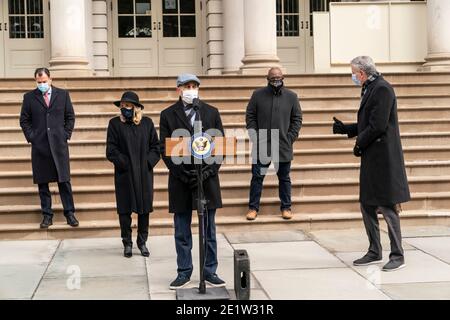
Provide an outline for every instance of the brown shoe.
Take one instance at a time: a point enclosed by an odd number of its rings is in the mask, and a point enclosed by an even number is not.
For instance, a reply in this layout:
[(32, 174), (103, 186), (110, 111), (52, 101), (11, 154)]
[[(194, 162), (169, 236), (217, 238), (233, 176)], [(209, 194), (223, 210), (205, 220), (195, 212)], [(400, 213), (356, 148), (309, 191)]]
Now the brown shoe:
[(249, 220), (255, 220), (257, 216), (257, 214), (258, 214), (256, 210), (249, 209), (248, 214), (247, 212), (246, 219)]
[(281, 211), (282, 218), (287, 220), (292, 218), (293, 216), (293, 214), (291, 210), (289, 209), (285, 209)]

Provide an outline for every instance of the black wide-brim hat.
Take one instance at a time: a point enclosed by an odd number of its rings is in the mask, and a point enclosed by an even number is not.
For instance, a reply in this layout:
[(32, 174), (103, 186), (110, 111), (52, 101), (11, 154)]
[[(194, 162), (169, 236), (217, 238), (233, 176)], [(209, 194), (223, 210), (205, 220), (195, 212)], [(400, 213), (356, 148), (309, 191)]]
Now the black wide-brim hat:
[(135, 92), (131, 91), (128, 91), (124, 92), (121, 98), (121, 100), (113, 102), (115, 106), (120, 107), (120, 103), (123, 102), (127, 102), (132, 103), (142, 109), (144, 109), (144, 105), (140, 104), (138, 95)]

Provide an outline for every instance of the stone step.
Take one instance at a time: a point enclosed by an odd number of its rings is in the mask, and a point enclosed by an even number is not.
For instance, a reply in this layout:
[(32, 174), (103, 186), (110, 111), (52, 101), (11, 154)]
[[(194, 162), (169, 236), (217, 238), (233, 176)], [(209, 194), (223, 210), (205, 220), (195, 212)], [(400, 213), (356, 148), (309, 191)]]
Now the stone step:
[[(359, 178), (359, 164), (355, 163), (344, 163), (342, 164), (310, 164), (312, 165), (294, 164), (291, 167), (291, 172), (290, 176), (292, 181), (300, 181), (316, 179), (328, 179), (332, 180), (341, 179), (355, 179)], [(111, 169), (95, 169), (91, 168), (83, 169), (71, 169), (71, 178), (73, 186), (114, 185), (114, 171), (109, 163), (104, 163)], [(450, 161), (418, 161), (416, 162), (406, 162), (406, 170), (409, 177), (438, 176), (450, 175)], [(32, 174), (30, 170), (24, 170), (20, 171), (0, 171), (0, 188), (19, 187), (28, 187), (32, 186)], [(220, 182), (239, 182), (248, 183), (251, 178), (251, 165), (232, 166), (222, 165), (220, 171)], [(168, 170), (165, 168), (158, 168), (154, 170), (154, 176), (155, 184), (167, 184), (168, 178)], [(265, 179), (265, 181), (277, 181), (276, 175), (270, 174)]]
[[(53, 85), (65, 88), (93, 87), (102, 88), (107, 88), (111, 86), (116, 86), (125, 88), (129, 87), (144, 86), (175, 86), (176, 81), (176, 77), (171, 77), (159, 76), (157, 77), (93, 77), (53, 78)], [(390, 82), (406, 83), (429, 82), (435, 83), (444, 82), (450, 82), (450, 73), (446, 72), (427, 72), (413, 73), (409, 72), (393, 73), (383, 73), (384, 78)], [(351, 83), (349, 73), (319, 74), (315, 73), (313, 74), (307, 74), (285, 75), (285, 80), (286, 84), (324, 84)], [(201, 75), (200, 78), (202, 85), (235, 85), (239, 84), (261, 86), (267, 85), (267, 81), (264, 76), (258, 75), (253, 76), (249, 75), (244, 76), (240, 75), (222, 75), (218, 76), (208, 75)], [(31, 76), (30, 78), (4, 78), (2, 84), (2, 88), (21, 88), (24, 90), (29, 90), (37, 86)]]
[[(358, 108), (360, 101), (359, 93), (356, 95), (340, 96), (322, 95), (311, 97), (305, 97), (300, 99), (300, 103), (303, 109), (312, 108), (319, 108), (323, 109), (336, 108)], [(450, 106), (450, 94), (428, 95), (423, 95), (412, 94), (408, 95), (397, 95), (398, 106)], [(110, 100), (90, 99), (77, 100), (72, 100), (75, 112), (78, 113), (118, 112), (117, 108), (112, 102), (117, 99)], [(213, 97), (205, 101), (221, 110), (244, 110), (248, 104), (249, 96), (239, 97), (231, 96), (229, 97)], [(161, 111), (176, 102), (177, 99), (141, 99), (141, 103), (145, 106), (145, 111)], [(0, 114), (19, 114), (21, 109), (22, 101), (20, 98), (15, 100), (7, 101), (0, 100)]]
[[(347, 195), (343, 196), (316, 196), (292, 197), (292, 210), (298, 214), (322, 214), (320, 213), (336, 214), (336, 218), (341, 214), (349, 212), (359, 212), (359, 204), (357, 195)], [(5, 206), (0, 206), (0, 224), (4, 229), (8, 224), (33, 223), (39, 223), (42, 219), (39, 205), (7, 205)], [(433, 192), (431, 193), (420, 193), (412, 194), (412, 200), (402, 206), (404, 210), (445, 210), (449, 208), (450, 202), (450, 192)], [(103, 203), (98, 202), (94, 203), (76, 203), (77, 215), (80, 222), (108, 220), (116, 218), (115, 203), (111, 202)], [(248, 209), (248, 198), (243, 198), (223, 199), (223, 208), (218, 210), (218, 216), (239, 217), (244, 217)], [(280, 203), (278, 197), (266, 198), (261, 199), (260, 215), (279, 215), (279, 210)], [(154, 211), (151, 215), (151, 220), (163, 219), (169, 217), (167, 202), (163, 201), (154, 201)], [(61, 213), (62, 209), (60, 205), (53, 205), (55, 212), (55, 222), (63, 222), (64, 218)]]
[[(348, 139), (346, 135), (322, 134), (316, 134), (308, 135), (302, 133), (295, 144), (295, 149), (316, 149), (350, 147), (354, 145), (354, 139)], [(450, 145), (450, 132), (418, 132), (414, 133), (408, 132), (402, 132), (401, 137), (403, 146), (443, 146)], [(70, 143), (96, 142), (94, 147), (86, 152), (99, 153), (106, 148), (105, 140), (107, 135), (105, 127), (79, 127), (74, 130)], [(13, 142), (23, 143), (25, 139), (20, 128), (0, 128), (0, 147), (2, 142), (9, 144)], [(242, 135), (238, 137), (238, 140), (249, 145), (249, 139), (246, 131), (242, 128), (242, 132), (234, 132)], [(98, 144), (103, 141), (102, 145)]]
[[(398, 116), (400, 120), (412, 120), (435, 119), (450, 119), (450, 105), (445, 106), (398, 106)], [(358, 109), (358, 107), (347, 108), (339, 107), (337, 108), (312, 108), (302, 109), (303, 116), (304, 120), (313, 121), (329, 121), (333, 116), (345, 122), (352, 122), (356, 120)], [(243, 110), (241, 117), (245, 120), (245, 114)]]
[[(318, 196), (323, 195), (333, 196), (354, 195), (359, 193), (359, 183), (358, 179), (335, 179), (321, 180), (318, 179), (314, 180), (292, 180), (292, 195), (298, 197)], [(103, 203), (115, 198), (115, 191), (113, 183), (108, 185), (73, 186), (74, 203)], [(23, 205), (31, 205), (40, 203), (39, 196), (36, 187), (28, 187), (15, 188), (9, 187), (0, 189), (0, 206), (13, 205), (19, 203)], [(445, 192), (450, 190), (450, 176), (435, 177), (411, 177), (409, 180), (410, 190), (414, 193), (422, 193), (431, 190), (434, 192)], [(221, 190), (223, 199), (245, 198), (249, 195), (250, 180), (245, 181), (231, 182), (221, 182)], [(265, 181), (262, 196), (264, 198), (273, 198), (278, 196), (278, 181)], [(167, 184), (156, 184), (154, 188), (154, 201), (168, 201), (168, 197)], [(61, 204), (58, 188), (55, 185), (50, 188), (52, 195), (52, 204)]]
[[(223, 216), (219, 213), (216, 217), (217, 232), (248, 232), (248, 230), (257, 231), (302, 229), (307, 231), (325, 229), (338, 229), (359, 228), (363, 225), (360, 212), (349, 212), (345, 213), (323, 213), (319, 214), (299, 213), (294, 213), (294, 217), (290, 220), (283, 220), (279, 214), (261, 215), (254, 221), (246, 221), (245, 215), (237, 216)], [(112, 215), (111, 219), (84, 221), (76, 228), (69, 227), (64, 220), (60, 219), (59, 213), (54, 219), (54, 224), (48, 229), (38, 229), (40, 221), (14, 224), (0, 224), (0, 240), (47, 239), (91, 238), (106, 237), (116, 237), (120, 234), (120, 230), (117, 215)], [(404, 210), (402, 214), (402, 226), (442, 225), (447, 223), (450, 212), (442, 210)], [(173, 218), (169, 215), (169, 217), (156, 219), (151, 216), (149, 226), (151, 235), (173, 235)], [(198, 233), (197, 217), (192, 219), (192, 230), (194, 234)], [(136, 234), (137, 217), (133, 214), (133, 234)]]
[[(75, 170), (82, 169), (90, 169), (94, 170), (99, 169), (105, 169), (112, 168), (112, 164), (106, 160), (106, 156), (101, 154), (91, 155), (81, 155), (71, 154), (70, 159), (71, 169)], [(11, 171), (16, 171), (31, 170), (31, 155), (29, 154), (25, 156), (6, 157), (2, 156), (0, 158), (0, 172)]]
[[(429, 119), (399, 120), (401, 134), (422, 134), (439, 135), (444, 136), (450, 126), (450, 119)], [(106, 141), (107, 125), (87, 126), (81, 126), (77, 125), (74, 130), (74, 134), (70, 144), (77, 145), (85, 143), (90, 144), (95, 144), (99, 145), (102, 141)], [(0, 128), (0, 151), (3, 149), (10, 149), (13, 153), (15, 148), (22, 149), (26, 146), (26, 142), (19, 126), (5, 127)], [(300, 138), (311, 136), (323, 136), (326, 140), (329, 135), (331, 139), (342, 139), (342, 136), (337, 136), (331, 137), (332, 131), (333, 119), (326, 121), (303, 121), (300, 133)], [(237, 122), (235, 123), (224, 123), (223, 125), (227, 136), (236, 136), (240, 137), (247, 134), (246, 126), (244, 122)], [(154, 124), (159, 134), (159, 125), (157, 119)], [(21, 153), (17, 153), (19, 156)]]
[[(70, 89), (70, 98), (76, 100), (81, 98), (85, 99), (118, 100), (124, 91), (129, 90), (135, 91), (139, 95), (140, 99), (178, 99), (178, 94), (174, 86), (150, 86), (141, 85), (133, 87), (114, 86), (102, 87), (79, 87)], [(338, 96), (357, 95), (361, 93), (360, 88), (349, 82), (330, 84), (287, 84), (288, 88), (296, 93), (300, 98), (320, 96)], [(258, 86), (246, 84), (232, 85), (201, 85), (200, 97), (206, 100), (215, 97), (223, 97), (236, 96), (249, 97)], [(450, 86), (450, 82), (430, 83), (419, 82), (417, 83), (392, 83), (396, 94), (403, 95), (413, 94), (420, 92), (426, 95), (431, 94), (448, 94)], [(22, 99), (24, 92), (23, 88), (0, 88), (0, 99), (4, 101), (17, 100)]]
[[(450, 105), (448, 106), (407, 106), (398, 108), (398, 115), (400, 120), (446, 119), (450, 119)], [(302, 108), (303, 121), (330, 121), (334, 116), (348, 122), (356, 120), (358, 109), (357, 107), (345, 108), (330, 108), (326, 109), (320, 108)], [(106, 126), (111, 118), (118, 116), (119, 110), (114, 108), (112, 111), (104, 112), (78, 112), (76, 115), (76, 127), (97, 126)], [(232, 123), (245, 122), (245, 118), (246, 110), (243, 108), (239, 110), (220, 110), (222, 121), (224, 123)], [(17, 127), (19, 124), (19, 113), (14, 114), (0, 114), (0, 127)], [(160, 111), (146, 111), (145, 115), (151, 118), (155, 123), (159, 123)]]
[[(361, 160), (353, 156), (352, 147), (345, 148), (321, 149), (312, 149), (294, 150), (294, 164), (321, 164), (350, 163), (357, 163)], [(113, 165), (108, 163), (104, 155), (105, 149), (102, 142), (91, 142), (82, 143), (74, 142), (71, 147), (71, 154), (76, 156), (75, 158), (77, 163), (72, 167), (73, 169), (100, 168), (107, 168)], [(15, 143), (11, 145), (18, 145), (13, 148), (5, 147), (9, 144), (0, 143), (0, 153), (2, 156), (0, 163), (0, 170), (4, 170), (9, 167), (12, 171), (25, 170), (29, 170), (31, 166), (30, 160), (31, 147), (25, 143)], [(427, 160), (431, 161), (444, 160), (450, 159), (450, 146), (419, 146), (407, 147), (403, 148), (405, 159), (407, 161)], [(252, 163), (248, 152), (238, 152), (238, 156), (228, 156), (224, 158), (224, 163), (228, 165), (239, 165)], [(165, 167), (163, 160), (157, 164), (157, 168)], [(98, 152), (95, 154), (89, 153), (93, 150)]]

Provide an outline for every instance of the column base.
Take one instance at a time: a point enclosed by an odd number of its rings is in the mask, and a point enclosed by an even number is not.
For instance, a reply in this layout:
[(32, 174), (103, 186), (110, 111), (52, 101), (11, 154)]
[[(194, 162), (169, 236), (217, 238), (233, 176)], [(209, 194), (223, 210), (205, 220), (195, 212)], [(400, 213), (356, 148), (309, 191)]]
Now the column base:
[(279, 64), (280, 59), (275, 55), (267, 55), (261, 56), (247, 56), (242, 60), (243, 64), (240, 68), (240, 74), (247, 75), (259, 75), (263, 74), (266, 75), (269, 69), (273, 67), (277, 67), (281, 68), (283, 73), (285, 72), (280, 63)]
[(418, 70), (418, 71), (423, 72), (433, 72), (446, 71), (450, 71), (450, 53), (445, 53), (441, 54), (431, 54), (427, 57), (425, 58), (426, 62), (426, 63), (421, 66)]
[(235, 69), (230, 69), (222, 70), (222, 74), (225, 75), (237, 75), (241, 74), (241, 72), (239, 68)]
[(49, 61), (51, 75), (57, 77), (76, 77), (93, 76), (93, 70), (88, 67), (89, 62), (87, 60), (80, 58), (72, 58), (68, 59), (54, 58)]

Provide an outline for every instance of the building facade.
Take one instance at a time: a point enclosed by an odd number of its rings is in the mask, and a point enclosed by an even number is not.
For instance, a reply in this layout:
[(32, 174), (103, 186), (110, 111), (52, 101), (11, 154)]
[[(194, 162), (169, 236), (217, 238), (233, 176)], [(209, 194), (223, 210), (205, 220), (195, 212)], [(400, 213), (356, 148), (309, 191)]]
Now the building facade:
[(444, 0), (412, 1), (371, 1), (367, 2), (316, 0), (0, 0), (0, 77), (28, 77), (37, 66), (49, 66), (55, 76), (171, 76), (183, 72), (218, 75), (225, 74), (252, 74), (265, 72), (269, 66), (280, 65), (287, 73), (342, 72), (347, 65), (350, 57), (362, 54), (371, 54), (380, 66), (391, 71), (450, 70), (450, 1)]

